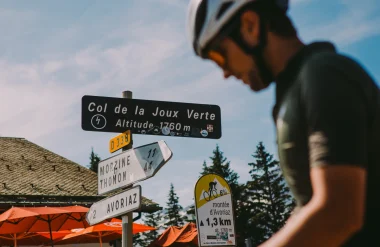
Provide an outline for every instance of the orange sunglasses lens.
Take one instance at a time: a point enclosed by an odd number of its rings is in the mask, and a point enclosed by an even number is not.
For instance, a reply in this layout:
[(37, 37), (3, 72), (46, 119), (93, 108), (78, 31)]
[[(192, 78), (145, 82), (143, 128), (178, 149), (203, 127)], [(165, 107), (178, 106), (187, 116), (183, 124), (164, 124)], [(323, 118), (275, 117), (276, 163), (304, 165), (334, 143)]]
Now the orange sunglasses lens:
[(215, 62), (220, 66), (223, 67), (225, 63), (225, 59), (224, 58), (220, 53), (213, 51), (209, 51), (208, 53), (208, 57)]

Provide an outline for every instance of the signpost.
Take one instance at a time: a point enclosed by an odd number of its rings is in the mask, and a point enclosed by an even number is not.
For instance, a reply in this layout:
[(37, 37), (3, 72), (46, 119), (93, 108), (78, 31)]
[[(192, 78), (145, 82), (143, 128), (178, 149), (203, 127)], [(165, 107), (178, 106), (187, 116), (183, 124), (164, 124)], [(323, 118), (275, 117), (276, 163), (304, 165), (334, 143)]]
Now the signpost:
[(235, 222), (231, 189), (226, 180), (218, 175), (214, 174), (206, 174), (198, 179), (194, 189), (196, 218), (198, 233), (198, 240), (199, 246), (236, 246), (236, 241)]
[[(122, 215), (122, 247), (133, 247), (133, 212), (129, 212), (129, 213)], [(123, 152), (133, 148), (133, 143), (132, 136), (131, 134), (130, 141), (131, 139), (130, 144), (122, 148)], [(125, 98), (132, 98), (132, 92), (130, 91), (124, 91), (122, 94), (124, 99)]]
[(82, 129), (88, 131), (115, 132), (121, 133), (129, 129), (132, 134), (162, 135), (164, 136), (201, 138), (210, 139), (217, 139), (221, 138), (221, 111), (219, 106), (215, 105), (185, 103), (136, 99), (90, 96), (87, 95), (82, 97)]
[(96, 224), (110, 218), (115, 217), (129, 213), (134, 211), (140, 209), (141, 205), (141, 185), (136, 186), (131, 188), (111, 197), (106, 198), (95, 203), (91, 206), (86, 216), (86, 219), (89, 224), (92, 225)]
[(127, 187), (139, 181), (145, 180), (155, 175), (163, 165), (169, 161), (173, 154), (172, 152), (164, 141), (156, 142), (125, 151), (119, 154), (99, 162), (98, 167), (98, 194), (101, 195), (118, 189)]
[(130, 130), (128, 130), (123, 133), (118, 135), (110, 140), (109, 143), (109, 149), (110, 153), (112, 153), (130, 144), (131, 139), (131, 135)]
[[(221, 111), (219, 106), (213, 105), (132, 99), (132, 91), (123, 91), (123, 98), (92, 96), (82, 96), (82, 112), (81, 121), (82, 129), (88, 131), (121, 133), (110, 140), (109, 145), (110, 154), (122, 148), (122, 153), (98, 162), (98, 194), (101, 195), (119, 189), (126, 189), (120, 193), (102, 200), (92, 205), (86, 217), (88, 223), (92, 225), (113, 217), (122, 215), (122, 247), (133, 247), (132, 236), (133, 212), (141, 207), (141, 186), (132, 187), (134, 183), (153, 177), (165, 163), (169, 161), (173, 154), (164, 141), (155, 142), (132, 149), (133, 141), (132, 134), (139, 134), (180, 137), (188, 137), (210, 139), (221, 139)], [(220, 225), (227, 226), (218, 229), (214, 242), (221, 243), (228, 243), (231, 247), (235, 243), (233, 218), (222, 216), (224, 211), (214, 214), (220, 214), (218, 218), (207, 216), (205, 212), (211, 204), (199, 202), (196, 206), (200, 210), (197, 214), (197, 219), (201, 219), (201, 227), (207, 219), (207, 225), (213, 229), (217, 226), (213, 219)], [(221, 181), (226, 191), (223, 197), (227, 204), (226, 209), (229, 215), (232, 214), (232, 204), (229, 185), (218, 176), (217, 181)], [(216, 235), (207, 230), (207, 240)], [(199, 180), (196, 186), (196, 196), (198, 185), (204, 184)], [(203, 233), (205, 228), (197, 228)], [(199, 237), (203, 241), (204, 237)]]

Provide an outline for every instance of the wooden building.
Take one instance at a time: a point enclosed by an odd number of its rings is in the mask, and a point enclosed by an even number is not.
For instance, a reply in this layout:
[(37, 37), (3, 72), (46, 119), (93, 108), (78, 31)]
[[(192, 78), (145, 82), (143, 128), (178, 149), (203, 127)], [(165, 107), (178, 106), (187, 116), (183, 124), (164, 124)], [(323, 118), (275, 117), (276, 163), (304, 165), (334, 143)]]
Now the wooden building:
[[(101, 196), (97, 195), (97, 174), (89, 169), (35, 144), (23, 138), (0, 137), (0, 214), (13, 206), (61, 206), (78, 205), (89, 207), (94, 203), (104, 198), (121, 191), (121, 190)], [(158, 204), (144, 197), (143, 198), (141, 212), (154, 212), (161, 209)]]

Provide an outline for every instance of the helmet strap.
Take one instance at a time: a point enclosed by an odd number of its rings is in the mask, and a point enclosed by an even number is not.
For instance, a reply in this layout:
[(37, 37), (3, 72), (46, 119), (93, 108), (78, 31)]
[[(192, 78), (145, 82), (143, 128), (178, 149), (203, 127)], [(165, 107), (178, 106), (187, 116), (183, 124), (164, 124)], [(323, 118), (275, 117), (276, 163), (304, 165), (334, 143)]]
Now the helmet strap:
[(267, 42), (265, 28), (266, 30), (264, 18), (261, 16), (260, 27), (259, 40), (259, 44), (255, 46), (252, 46), (248, 45), (242, 37), (241, 33), (239, 28), (231, 35), (230, 36), (233, 41), (247, 54), (252, 56), (255, 61), (260, 72), (260, 76), (262, 77), (263, 82), (266, 86), (270, 84), (272, 82), (273, 78), (272, 74), (269, 69), (265, 62), (263, 55), (264, 47), (266, 46)]

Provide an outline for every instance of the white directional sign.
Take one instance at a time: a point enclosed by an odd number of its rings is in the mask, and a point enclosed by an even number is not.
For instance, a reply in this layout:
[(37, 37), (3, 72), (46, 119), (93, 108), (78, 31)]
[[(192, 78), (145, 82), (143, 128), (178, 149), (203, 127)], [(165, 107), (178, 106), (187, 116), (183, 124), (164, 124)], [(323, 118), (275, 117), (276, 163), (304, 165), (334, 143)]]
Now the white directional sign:
[(154, 176), (163, 165), (170, 160), (173, 154), (172, 152), (164, 141), (160, 141), (142, 146), (122, 152), (122, 153), (99, 162), (98, 167), (98, 194), (100, 195), (121, 188), (126, 187), (138, 181), (144, 180)]
[(138, 185), (111, 197), (106, 198), (95, 203), (91, 207), (87, 213), (86, 218), (87, 222), (91, 225), (93, 225), (110, 218), (119, 216), (137, 210), (141, 207), (141, 187), (142, 186)]

